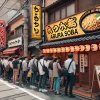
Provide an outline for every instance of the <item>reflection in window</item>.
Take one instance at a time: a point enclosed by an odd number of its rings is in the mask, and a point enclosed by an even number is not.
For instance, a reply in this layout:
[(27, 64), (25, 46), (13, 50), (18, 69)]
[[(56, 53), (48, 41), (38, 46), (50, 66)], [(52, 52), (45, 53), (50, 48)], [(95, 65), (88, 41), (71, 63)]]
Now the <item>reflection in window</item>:
[(71, 15), (75, 14), (75, 3), (70, 4), (72, 5), (67, 6), (67, 16), (71, 16)]
[(49, 21), (51, 22), (49, 23), (54, 22), (54, 13), (50, 13), (49, 16), (50, 21), (49, 19)]
[(60, 10), (59, 10), (55, 12), (55, 21), (61, 20), (60, 19)]
[(61, 19), (65, 18), (66, 16), (66, 8), (62, 8), (61, 11)]

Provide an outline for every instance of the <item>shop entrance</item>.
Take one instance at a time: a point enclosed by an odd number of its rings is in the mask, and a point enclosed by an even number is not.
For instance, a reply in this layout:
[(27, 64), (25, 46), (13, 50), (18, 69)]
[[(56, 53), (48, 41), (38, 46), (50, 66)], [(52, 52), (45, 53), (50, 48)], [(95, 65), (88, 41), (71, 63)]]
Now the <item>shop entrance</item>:
[(89, 62), (88, 64), (89, 60), (89, 57), (87, 52), (83, 53), (79, 53), (79, 79), (80, 87), (87, 87), (85, 88), (89, 87)]

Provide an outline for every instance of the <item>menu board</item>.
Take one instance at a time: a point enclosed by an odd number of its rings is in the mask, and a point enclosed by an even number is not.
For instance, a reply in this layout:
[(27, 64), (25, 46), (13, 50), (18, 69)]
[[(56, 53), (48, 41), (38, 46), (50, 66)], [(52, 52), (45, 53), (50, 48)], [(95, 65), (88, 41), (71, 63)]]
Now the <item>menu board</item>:
[(100, 89), (100, 65), (95, 65), (97, 78), (99, 86)]
[(80, 72), (84, 73), (85, 72), (84, 65), (84, 54), (80, 54)]

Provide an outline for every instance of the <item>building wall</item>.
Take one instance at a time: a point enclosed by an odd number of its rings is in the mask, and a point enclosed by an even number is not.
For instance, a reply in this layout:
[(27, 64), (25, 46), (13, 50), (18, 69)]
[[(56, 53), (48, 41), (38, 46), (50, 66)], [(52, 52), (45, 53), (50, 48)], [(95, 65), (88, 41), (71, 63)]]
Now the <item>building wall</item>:
[(46, 7), (52, 4), (57, 1), (59, 0), (45, 0), (45, 7)]
[(13, 23), (10, 25), (10, 31), (12, 31), (19, 26), (23, 24), (24, 24), (24, 18), (23, 17), (17, 20)]

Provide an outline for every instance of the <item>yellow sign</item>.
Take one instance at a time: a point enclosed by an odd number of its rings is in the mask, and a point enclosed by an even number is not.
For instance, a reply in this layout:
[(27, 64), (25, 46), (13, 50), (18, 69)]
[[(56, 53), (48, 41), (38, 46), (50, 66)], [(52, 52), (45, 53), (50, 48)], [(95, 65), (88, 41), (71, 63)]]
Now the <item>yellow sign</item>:
[(77, 36), (86, 34), (90, 34), (96, 32), (96, 31), (100, 31), (100, 6), (97, 7), (92, 9), (91, 9), (88, 11), (80, 13), (76, 15), (70, 16), (72, 17), (68, 17), (65, 19), (61, 20), (57, 22), (46, 26), (46, 32), (48, 41), (61, 39), (66, 38)]
[(41, 38), (41, 7), (36, 5), (32, 5), (32, 38), (39, 39)]

